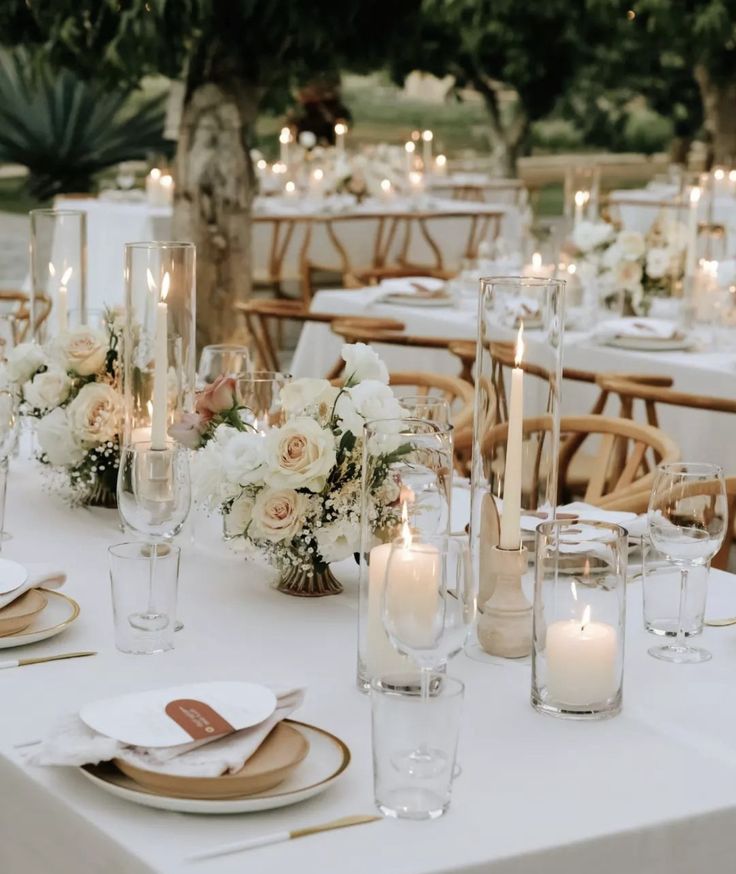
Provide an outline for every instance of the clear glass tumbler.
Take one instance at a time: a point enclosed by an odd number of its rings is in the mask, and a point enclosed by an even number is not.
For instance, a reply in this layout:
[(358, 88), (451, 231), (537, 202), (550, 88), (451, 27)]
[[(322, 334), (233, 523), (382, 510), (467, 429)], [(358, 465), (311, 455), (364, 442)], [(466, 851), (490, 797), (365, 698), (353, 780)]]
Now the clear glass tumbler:
[[(136, 542), (128, 542), (109, 547), (112, 600), (116, 648), (122, 652), (134, 654), (153, 654), (173, 649), (176, 617), (180, 551), (179, 547), (169, 544), (151, 544)], [(148, 626), (140, 622), (140, 616), (148, 613), (153, 613), (161, 620)], [(150, 573), (151, 561), (155, 560), (156, 572), (152, 579)]]
[(417, 677), (398, 674), (373, 679), (371, 683), (372, 737), (375, 803), (385, 816), (418, 820), (439, 818), (447, 810), (450, 803), (465, 686), (459, 679), (436, 674), (431, 677), (430, 694), (427, 698), (421, 696)]

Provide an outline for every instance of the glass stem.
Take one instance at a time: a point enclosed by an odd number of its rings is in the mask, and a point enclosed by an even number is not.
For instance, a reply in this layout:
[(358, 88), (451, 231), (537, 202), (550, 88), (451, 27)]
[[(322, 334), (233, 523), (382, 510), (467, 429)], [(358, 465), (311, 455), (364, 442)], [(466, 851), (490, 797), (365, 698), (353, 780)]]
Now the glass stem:
[(684, 623), (685, 619), (685, 611), (687, 595), (688, 569), (682, 568), (680, 574), (680, 588), (678, 612), (678, 619), (677, 634), (675, 643), (675, 647), (679, 649), (685, 649), (686, 647)]
[(423, 702), (429, 702), (429, 694), (431, 674), (432, 673), (431, 669), (423, 666), (420, 670), (420, 693)]
[(154, 591), (157, 551), (157, 545), (151, 543), (150, 548), (151, 550), (149, 564), (149, 582), (148, 603), (147, 612), (152, 615), (156, 612), (154, 601)]

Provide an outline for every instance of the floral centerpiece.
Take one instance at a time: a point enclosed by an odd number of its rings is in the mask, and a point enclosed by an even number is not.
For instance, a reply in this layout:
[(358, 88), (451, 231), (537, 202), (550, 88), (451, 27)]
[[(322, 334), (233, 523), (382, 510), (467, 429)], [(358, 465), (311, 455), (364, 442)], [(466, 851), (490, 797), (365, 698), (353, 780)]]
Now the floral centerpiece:
[(117, 471), (119, 464), (119, 438), (123, 416), (123, 403), (118, 349), (119, 332), (111, 318), (105, 331), (86, 327), (64, 332), (46, 344), (21, 343), (9, 353), (5, 373), (7, 382), (17, 390), (21, 412), (38, 420), (36, 430), (40, 451), (39, 459), (49, 469), (51, 488), (64, 495), (73, 505), (115, 506)]
[(624, 292), (624, 313), (636, 315), (648, 315), (654, 297), (671, 297), (674, 285), (682, 279), (687, 245), (687, 229), (682, 223), (660, 219), (655, 220), (646, 234), (631, 230), (624, 230), (614, 223), (606, 221), (581, 221), (574, 229), (568, 254), (576, 262), (576, 273), (583, 284), (596, 282), (602, 299), (606, 299), (618, 293)]
[[(244, 422), (234, 380), (222, 377), (197, 397), (196, 412), (173, 428), (171, 432), (189, 447), (199, 446), (192, 468), (195, 497), (205, 505), (223, 514), (225, 539), (248, 557), (264, 562), (280, 571), (279, 591), (306, 596), (338, 593), (342, 587), (329, 570), (329, 565), (359, 551), (363, 423), (369, 420), (401, 418), (403, 410), (388, 384), (387, 367), (366, 344), (343, 346), (346, 379), (340, 388), (323, 379), (298, 379), (286, 385), (280, 394), (286, 420), (262, 435)], [(399, 518), (399, 485), (392, 481), (389, 468), (392, 456), (387, 456), (383, 474), (370, 484), (371, 490), (385, 492), (385, 499), (376, 503), (383, 517), (376, 525), (397, 525)], [(402, 451), (397, 439), (394, 456), (399, 457)]]

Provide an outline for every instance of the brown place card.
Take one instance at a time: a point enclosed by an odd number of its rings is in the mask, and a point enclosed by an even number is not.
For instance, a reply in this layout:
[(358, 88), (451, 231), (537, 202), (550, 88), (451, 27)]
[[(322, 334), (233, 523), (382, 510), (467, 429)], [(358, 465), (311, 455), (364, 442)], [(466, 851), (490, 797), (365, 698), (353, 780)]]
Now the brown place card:
[(165, 708), (165, 713), (195, 740), (199, 740), (229, 734), (235, 731), (234, 727), (210, 706), (204, 702), (191, 699), (178, 699), (168, 703)]
[(16, 634), (21, 632), (29, 626), (35, 618), (47, 606), (47, 596), (37, 589), (30, 589), (21, 596), (0, 610), (0, 637)]

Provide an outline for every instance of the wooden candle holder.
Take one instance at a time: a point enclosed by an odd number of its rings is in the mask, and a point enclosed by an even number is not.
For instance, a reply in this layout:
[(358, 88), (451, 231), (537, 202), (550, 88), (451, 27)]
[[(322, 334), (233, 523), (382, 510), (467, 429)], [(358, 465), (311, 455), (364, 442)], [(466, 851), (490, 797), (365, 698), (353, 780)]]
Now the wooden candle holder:
[(532, 646), (532, 606), (522, 591), (521, 580), (528, 567), (528, 550), (523, 546), (518, 550), (506, 550), (494, 545), (488, 551), (488, 568), (483, 571), (489, 575), (488, 588), (492, 593), (485, 603), (481, 603), (477, 627), (478, 640), (483, 649), (491, 655), (507, 658), (520, 658), (530, 655)]

